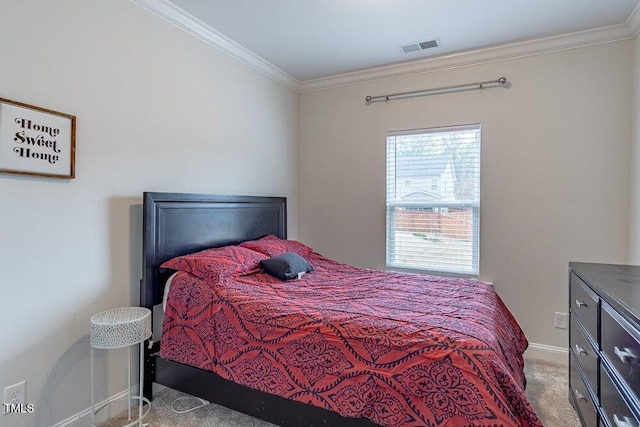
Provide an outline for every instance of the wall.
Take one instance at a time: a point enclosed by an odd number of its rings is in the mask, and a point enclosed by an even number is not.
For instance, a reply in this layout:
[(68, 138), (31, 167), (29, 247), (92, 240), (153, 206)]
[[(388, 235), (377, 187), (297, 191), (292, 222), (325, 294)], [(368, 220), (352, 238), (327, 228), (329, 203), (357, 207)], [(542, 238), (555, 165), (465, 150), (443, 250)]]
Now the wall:
[[(90, 316), (111, 307), (138, 305), (138, 282), (141, 276), (141, 205), (143, 191), (163, 191), (288, 196), (289, 235), (297, 237), (297, 95), (126, 0), (5, 0), (0, 3), (0, 97), (77, 115), (76, 179), (68, 180), (0, 174), (0, 269), (3, 307), (0, 311), (0, 389), (20, 381), (27, 380), (27, 402), (35, 405), (35, 414), (0, 416), (0, 426), (52, 426), (90, 407), (89, 332)], [(97, 374), (102, 390), (96, 397), (102, 400), (126, 388), (126, 359), (109, 353), (99, 355)], [(86, 417), (76, 425), (90, 425)]]
[(630, 205), (629, 258), (629, 263), (637, 265), (640, 265), (640, 116), (640, 39), (636, 37), (633, 43), (633, 55), (634, 63), (633, 67), (632, 104), (632, 146), (631, 165), (630, 188)]
[[(553, 328), (554, 312), (568, 312), (567, 280), (569, 260), (625, 263), (628, 255), (630, 122), (633, 42), (626, 41), (390, 79), (301, 94), (300, 99), (300, 119), (299, 206), (301, 238), (322, 254), (356, 265), (380, 269), (385, 268), (385, 136), (388, 131), (477, 123), (482, 124), (480, 280), (493, 281), (496, 289), (516, 317), (532, 343), (566, 349), (567, 331)], [(512, 87), (464, 92), (365, 105), (365, 96), (407, 91), (494, 79), (506, 76)]]

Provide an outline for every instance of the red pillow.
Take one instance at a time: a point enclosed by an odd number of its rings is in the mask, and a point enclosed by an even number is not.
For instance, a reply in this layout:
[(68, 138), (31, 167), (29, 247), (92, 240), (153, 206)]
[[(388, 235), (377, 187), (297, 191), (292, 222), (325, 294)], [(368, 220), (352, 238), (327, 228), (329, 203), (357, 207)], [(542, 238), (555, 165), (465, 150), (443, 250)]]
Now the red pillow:
[(287, 252), (286, 248), (279, 238), (273, 235), (269, 235), (257, 240), (241, 242), (238, 246), (252, 250), (268, 256), (269, 257), (273, 257)]
[(165, 262), (160, 267), (165, 268), (188, 272), (203, 279), (209, 279), (216, 280), (221, 277), (229, 277), (238, 274), (248, 274), (260, 268), (259, 261), (269, 258), (266, 255), (246, 248), (235, 246), (225, 246), (227, 247), (214, 248), (195, 253), (179, 256)]
[(240, 244), (238, 246), (250, 249), (257, 252), (264, 254), (270, 257), (274, 257), (288, 252), (292, 252), (304, 257), (312, 252), (311, 248), (298, 241), (292, 240), (281, 239), (274, 235), (269, 235), (260, 239), (251, 241), (247, 241)]

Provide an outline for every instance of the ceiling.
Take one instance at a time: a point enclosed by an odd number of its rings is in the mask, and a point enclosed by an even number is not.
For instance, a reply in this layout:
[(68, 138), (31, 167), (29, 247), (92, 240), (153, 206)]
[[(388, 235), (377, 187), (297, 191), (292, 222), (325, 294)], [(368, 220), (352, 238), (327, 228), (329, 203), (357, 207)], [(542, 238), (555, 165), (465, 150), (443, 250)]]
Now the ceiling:
[[(350, 0), (163, 0), (173, 8), (200, 25), (233, 42), (300, 82), (309, 81), (384, 66), (449, 55), (474, 50), (607, 28), (627, 25), (640, 0)], [(432, 40), (437, 40), (438, 47), (404, 53), (401, 46)]]

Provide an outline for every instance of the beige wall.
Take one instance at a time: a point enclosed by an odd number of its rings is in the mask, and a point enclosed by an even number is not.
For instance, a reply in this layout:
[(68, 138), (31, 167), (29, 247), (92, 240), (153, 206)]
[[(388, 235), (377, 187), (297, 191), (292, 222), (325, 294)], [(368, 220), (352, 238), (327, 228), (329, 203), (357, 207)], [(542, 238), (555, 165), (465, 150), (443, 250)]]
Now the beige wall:
[[(383, 269), (385, 265), (385, 134), (389, 131), (475, 123), (482, 124), (480, 279), (494, 282), (496, 288), (533, 343), (566, 348), (567, 331), (553, 328), (554, 312), (568, 312), (567, 265), (570, 260), (626, 263), (628, 248), (631, 98), (633, 42), (627, 41), (485, 64), (306, 93), (300, 96), (299, 212), (301, 238), (325, 255), (360, 266)], [(512, 87), (442, 95), (365, 105), (364, 96), (406, 91), (494, 79), (505, 75)]]
[(630, 211), (629, 252), (629, 263), (637, 265), (640, 265), (640, 115), (640, 40), (637, 36), (633, 42), (633, 55), (634, 63), (633, 67), (632, 102), (632, 145), (631, 164), (630, 187)]
[[(0, 416), (0, 426), (52, 426), (88, 408), (91, 404), (88, 336), (90, 315), (105, 309), (138, 303), (138, 282), (141, 276), (141, 204), (143, 191), (164, 191), (288, 196), (289, 232), (293, 238), (297, 233), (297, 94), (249, 68), (126, 0), (3, 0), (0, 9), (0, 97), (77, 115), (77, 179), (63, 180), (0, 174), (0, 279), (2, 306), (0, 313), (0, 389), (20, 381), (27, 380), (27, 402), (35, 404), (35, 414)], [(103, 357), (97, 369), (102, 391), (97, 397), (106, 398), (126, 389), (126, 358)], [(75, 425), (87, 425), (91, 420), (85, 419)]]

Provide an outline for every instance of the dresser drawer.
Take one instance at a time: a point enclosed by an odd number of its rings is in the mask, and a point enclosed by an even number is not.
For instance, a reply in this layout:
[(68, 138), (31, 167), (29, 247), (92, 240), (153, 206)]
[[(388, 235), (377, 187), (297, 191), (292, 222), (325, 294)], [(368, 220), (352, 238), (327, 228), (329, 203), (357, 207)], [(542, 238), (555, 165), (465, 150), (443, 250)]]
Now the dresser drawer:
[(640, 420), (634, 416), (633, 412), (622, 397), (619, 391), (615, 386), (609, 374), (607, 369), (603, 367), (601, 373), (601, 387), (600, 391), (601, 395), (601, 404), (603, 416), (606, 417), (610, 425), (614, 427), (640, 427)]
[(640, 333), (628, 322), (613, 310), (607, 303), (602, 305), (602, 334), (601, 347), (604, 354), (608, 360), (618, 373), (620, 378), (625, 381), (631, 390), (638, 396), (640, 396)]
[(571, 316), (571, 327), (570, 344), (572, 349), (586, 379), (588, 384), (593, 392), (596, 393), (598, 389), (597, 387), (598, 363), (598, 356), (592, 345), (586, 337), (583, 327), (578, 320), (576, 316)]
[(599, 310), (598, 306), (599, 298), (575, 273), (571, 272), (570, 279), (570, 306), (574, 314), (577, 314), (588, 333), (592, 338), (594, 342), (598, 342), (598, 314)]
[(598, 416), (590, 393), (581, 376), (578, 363), (572, 350), (570, 352), (571, 356), (570, 379), (569, 390), (570, 396), (573, 401), (575, 407), (581, 418), (583, 426), (590, 427), (596, 427), (598, 424)]

